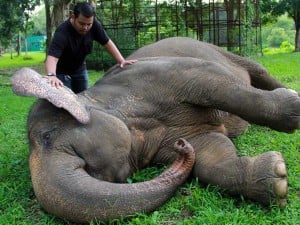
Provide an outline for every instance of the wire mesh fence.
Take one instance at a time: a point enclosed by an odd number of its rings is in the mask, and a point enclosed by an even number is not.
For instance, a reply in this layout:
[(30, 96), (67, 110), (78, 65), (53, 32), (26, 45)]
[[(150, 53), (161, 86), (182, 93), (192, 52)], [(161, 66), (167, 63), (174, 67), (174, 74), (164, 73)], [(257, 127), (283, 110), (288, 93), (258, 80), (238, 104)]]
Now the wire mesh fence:
[[(181, 36), (191, 37), (203, 41), (215, 44), (223, 47), (230, 51), (243, 55), (247, 55), (261, 51), (260, 27), (261, 28), (259, 9), (259, 0), (183, 0), (179, 1), (175, 0), (164, 1), (160, 0), (149, 0), (145, 1), (129, 0), (101, 0), (98, 1), (96, 10), (98, 18), (104, 26), (111, 39), (116, 43), (124, 56), (128, 55), (135, 50), (143, 46), (168, 37)], [(88, 59), (88, 64), (95, 69), (104, 69), (109, 67), (115, 63), (111, 57), (101, 47), (95, 44), (93, 53)]]

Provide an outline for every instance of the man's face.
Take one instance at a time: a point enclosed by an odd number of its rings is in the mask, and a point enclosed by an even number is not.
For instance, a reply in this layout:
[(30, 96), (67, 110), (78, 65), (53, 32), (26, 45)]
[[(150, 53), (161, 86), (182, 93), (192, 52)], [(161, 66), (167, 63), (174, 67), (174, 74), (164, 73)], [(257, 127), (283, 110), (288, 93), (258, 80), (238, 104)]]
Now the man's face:
[(84, 17), (83, 15), (79, 14), (79, 15), (76, 19), (75, 15), (72, 15), (71, 18), (73, 22), (72, 23), (72, 24), (75, 29), (79, 34), (84, 35), (91, 29), (93, 23), (94, 17)]

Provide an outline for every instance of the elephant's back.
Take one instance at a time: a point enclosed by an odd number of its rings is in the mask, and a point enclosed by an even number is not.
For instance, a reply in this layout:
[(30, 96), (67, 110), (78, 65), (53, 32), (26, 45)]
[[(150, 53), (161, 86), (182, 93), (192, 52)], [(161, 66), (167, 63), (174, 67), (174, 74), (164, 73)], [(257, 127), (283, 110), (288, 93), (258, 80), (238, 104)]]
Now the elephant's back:
[(173, 37), (171, 38), (167, 38), (154, 43), (143, 47), (139, 49), (128, 57), (128, 59), (139, 59), (145, 57), (157, 57), (161, 56), (170, 57), (184, 57), (195, 58), (206, 61), (217, 63), (227, 68), (232, 71), (232, 73), (246, 81), (249, 82), (249, 74), (248, 72), (249, 68), (255, 68), (258, 66), (254, 62), (250, 61), (245, 58), (227, 51), (215, 45), (190, 38), (186, 37)]
[(129, 56), (128, 59), (137, 59), (145, 57), (165, 56), (188, 57), (193, 57), (206, 60), (213, 61), (219, 60), (221, 61), (223, 57), (220, 53), (221, 49), (217, 51), (218, 47), (208, 43), (199, 41), (191, 38), (185, 37), (174, 37), (170, 38), (167, 38), (141, 48), (136, 51)]

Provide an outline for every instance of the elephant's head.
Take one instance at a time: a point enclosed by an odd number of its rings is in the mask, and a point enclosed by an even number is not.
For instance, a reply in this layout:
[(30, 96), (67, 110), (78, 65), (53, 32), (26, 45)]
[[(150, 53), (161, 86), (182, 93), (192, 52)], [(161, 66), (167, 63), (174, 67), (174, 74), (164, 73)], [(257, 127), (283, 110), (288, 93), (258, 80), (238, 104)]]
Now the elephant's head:
[(78, 222), (88, 222), (94, 219), (107, 220), (133, 214), (140, 211), (150, 212), (170, 198), (176, 189), (188, 176), (193, 166), (195, 155), (192, 146), (182, 138), (177, 141), (174, 148), (178, 153), (178, 158), (169, 168), (159, 176), (150, 181), (131, 184), (112, 182), (121, 182), (134, 171), (131, 164), (131, 138), (127, 127), (121, 120), (98, 109), (88, 108), (82, 96), (77, 96), (66, 88), (57, 89), (48, 84), (46, 80), (34, 71), (29, 69), (22, 69), (15, 74), (12, 79), (14, 93), (21, 95), (29, 95), (44, 99), (37, 102), (31, 110), (28, 120), (28, 133), (30, 145), (30, 170), (34, 190), (38, 200), (44, 209), (50, 213), (62, 218)]

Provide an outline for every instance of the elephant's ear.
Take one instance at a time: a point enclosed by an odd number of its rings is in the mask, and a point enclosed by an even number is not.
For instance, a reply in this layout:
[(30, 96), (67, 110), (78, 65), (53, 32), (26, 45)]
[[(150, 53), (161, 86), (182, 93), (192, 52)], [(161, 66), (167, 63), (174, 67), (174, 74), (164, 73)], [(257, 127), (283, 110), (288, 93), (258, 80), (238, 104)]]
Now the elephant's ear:
[(25, 96), (34, 96), (34, 97), (46, 99), (57, 107), (62, 108), (66, 110), (71, 114), (80, 122), (85, 124), (89, 122), (90, 116), (84, 105), (79, 100), (78, 96), (66, 87), (57, 88), (48, 83), (46, 78), (44, 78), (39, 74), (35, 71), (29, 68), (22, 68), (13, 75), (11, 79), (13, 92), (18, 95)]

